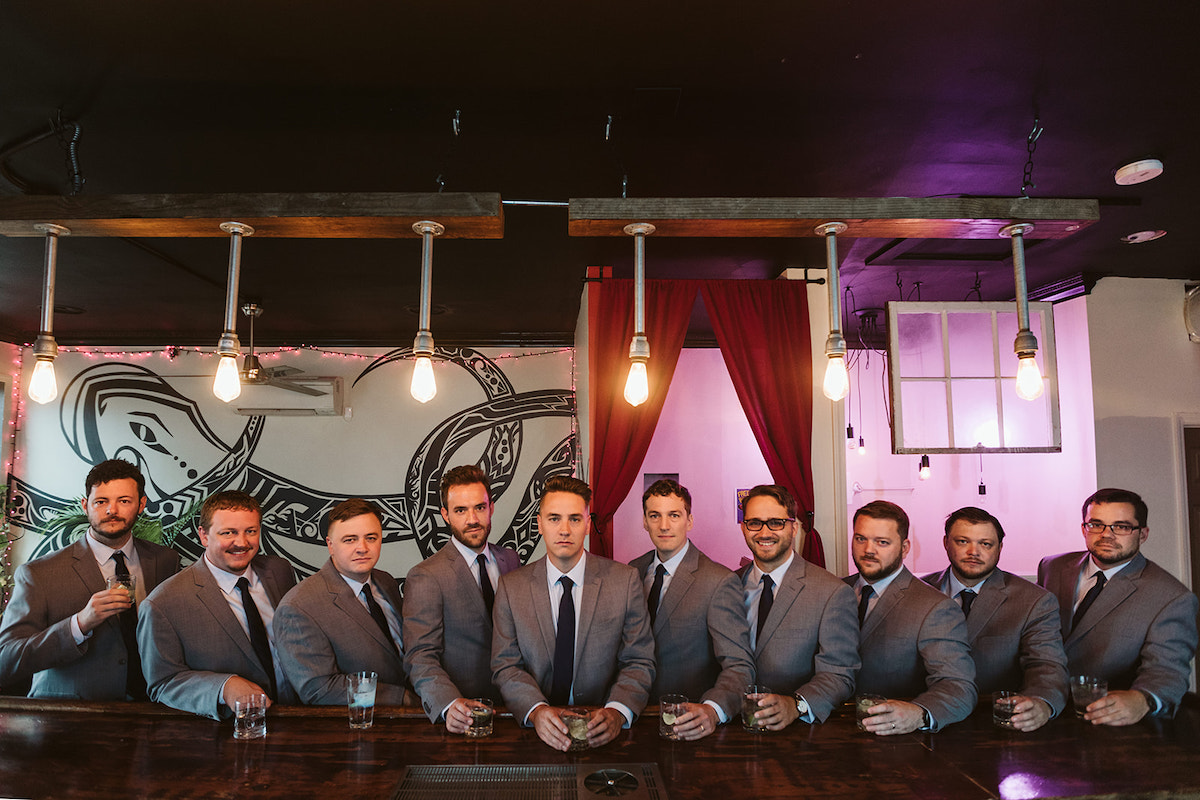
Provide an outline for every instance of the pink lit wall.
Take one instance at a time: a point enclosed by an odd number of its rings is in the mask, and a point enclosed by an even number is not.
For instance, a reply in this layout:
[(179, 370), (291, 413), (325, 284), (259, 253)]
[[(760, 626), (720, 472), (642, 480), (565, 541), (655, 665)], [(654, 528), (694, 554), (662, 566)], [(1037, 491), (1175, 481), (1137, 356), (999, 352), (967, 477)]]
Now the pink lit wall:
[[(694, 526), (690, 539), (713, 560), (735, 569), (747, 551), (736, 518), (736, 489), (772, 482), (770, 474), (755, 442), (718, 349), (708, 349), (686, 349), (682, 352), (656, 433), (642, 467), (642, 473), (679, 473), (679, 480), (692, 493)], [(625, 563), (653, 547), (642, 525), (641, 502), (643, 483), (640, 477), (625, 502), (620, 506), (614, 520), (614, 558)]]
[[(863, 424), (859, 423), (858, 398), (852, 393), (846, 415), (868, 444), (865, 456), (851, 449), (846, 454), (849, 515), (870, 500), (881, 499), (899, 503), (910, 515), (912, 547), (906, 565), (918, 575), (946, 567), (946, 559), (942, 544), (944, 518), (950, 512), (967, 504), (982, 507), (999, 518), (1007, 533), (1000, 566), (1018, 574), (1032, 576), (1042, 555), (1082, 548), (1079, 505), (1096, 488), (1095, 441), (1086, 301), (1079, 297), (1054, 307), (1063, 452), (1050, 454), (1001, 454), (981, 456), (975, 455), (932, 455), (930, 480), (919, 481), (917, 471), (919, 455), (891, 455), (883, 389), (886, 371), (883, 357), (873, 353), (852, 374), (852, 392), (861, 392)], [(981, 478), (987, 488), (986, 496), (977, 493)]]

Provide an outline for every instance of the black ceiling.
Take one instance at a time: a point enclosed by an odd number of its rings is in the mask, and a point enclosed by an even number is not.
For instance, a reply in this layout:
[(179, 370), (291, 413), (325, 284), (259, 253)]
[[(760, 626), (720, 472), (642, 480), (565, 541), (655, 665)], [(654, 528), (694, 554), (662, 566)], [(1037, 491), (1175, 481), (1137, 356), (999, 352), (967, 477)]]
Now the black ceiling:
[[(80, 125), (77, 149), (83, 194), (262, 192), (420, 192), (445, 191), (499, 193), (506, 202), (620, 196), (626, 175), (628, 197), (764, 197), (1019, 196), (1035, 115), (1045, 128), (1034, 153), (1031, 197), (1099, 198), (1101, 220), (1075, 236), (1029, 247), (1029, 285), (1037, 288), (1075, 274), (1200, 278), (1191, 187), (1200, 179), (1195, 43), (1200, 6), (1190, 2), (888, 2), (545, 2), (341, 3), (5, 1), (0, 7), (0, 193), (69, 194), (71, 174), (59, 136), (42, 137), (56, 118)], [(629, 240), (569, 238), (566, 208), (506, 205), (503, 240), (441, 240), (434, 246), (434, 335), (438, 343), (571, 342), (585, 266), (606, 264), (629, 276), (633, 249)], [(244, 245), (242, 296), (265, 305), (255, 336), (264, 344), (369, 343), (407, 345), (416, 329), (420, 240), (249, 240)], [(82, 312), (55, 315), (60, 343), (215, 344), (221, 328), (228, 247), (223, 239), (65, 239), (60, 247), (56, 304)], [(895, 299), (963, 300), (979, 278), (983, 300), (1012, 298), (1008, 242), (843, 240), (843, 279), (859, 308)], [(820, 239), (650, 239), (646, 256), (649, 277), (773, 277), (785, 268), (824, 265)], [(38, 330), (43, 244), (36, 238), (0, 239), (0, 338), (28, 343)], [(1117, 187), (1112, 173), (1120, 164), (1151, 156), (1166, 163), (1163, 176), (1140, 186)], [(1149, 228), (1169, 231), (1158, 241), (1128, 246), (1119, 237)]]

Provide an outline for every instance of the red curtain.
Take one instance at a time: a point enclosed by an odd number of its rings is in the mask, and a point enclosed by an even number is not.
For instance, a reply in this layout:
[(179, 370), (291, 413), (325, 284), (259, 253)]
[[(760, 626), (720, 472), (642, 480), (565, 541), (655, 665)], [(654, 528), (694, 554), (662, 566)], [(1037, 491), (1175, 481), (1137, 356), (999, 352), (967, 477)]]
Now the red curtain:
[(823, 567), (825, 560), (819, 533), (813, 528), (814, 492), (811, 468), (812, 424), (812, 366), (806, 283), (801, 281), (710, 280), (702, 283), (701, 291), (727, 368), (758, 444), (775, 482), (789, 489), (798, 502), (801, 527), (806, 531), (802, 552), (804, 559)]
[(633, 281), (629, 279), (609, 279), (588, 284), (588, 344), (590, 384), (592, 517), (591, 552), (607, 557), (612, 557), (613, 517), (637, 478), (660, 416), (683, 344), (698, 288), (697, 281), (646, 280), (646, 333), (652, 354), (648, 363), (649, 399), (635, 409), (624, 400), (623, 391), (629, 367), (628, 351), (633, 332)]

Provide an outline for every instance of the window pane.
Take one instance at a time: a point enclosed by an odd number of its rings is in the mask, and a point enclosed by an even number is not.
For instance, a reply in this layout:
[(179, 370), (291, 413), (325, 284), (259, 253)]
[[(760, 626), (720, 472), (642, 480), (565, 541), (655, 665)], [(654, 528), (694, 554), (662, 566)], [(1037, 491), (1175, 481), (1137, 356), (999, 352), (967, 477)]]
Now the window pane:
[(1017, 398), (1014, 379), (1002, 380), (1005, 447), (1040, 447), (1053, 440), (1051, 430), (1049, 402), (1052, 395), (1048, 380), (1042, 395), (1034, 400), (1028, 401)]
[(991, 322), (991, 315), (987, 313), (972, 312), (970, 313), (951, 313), (947, 315), (949, 341), (950, 373), (952, 377), (992, 377), (996, 373), (993, 352), (994, 343)]
[(942, 345), (941, 314), (914, 313), (916, 314), (901, 314), (897, 317), (898, 335), (898, 351), (900, 374), (903, 378), (916, 377), (943, 377), (945, 374)]
[(954, 448), (971, 448), (981, 444), (987, 447), (1001, 447), (996, 401), (996, 382), (992, 379), (979, 380), (955, 380), (951, 385), (954, 414)]
[(903, 439), (903, 447), (949, 447), (948, 420), (946, 402), (945, 384), (941, 382), (905, 382), (902, 387)]

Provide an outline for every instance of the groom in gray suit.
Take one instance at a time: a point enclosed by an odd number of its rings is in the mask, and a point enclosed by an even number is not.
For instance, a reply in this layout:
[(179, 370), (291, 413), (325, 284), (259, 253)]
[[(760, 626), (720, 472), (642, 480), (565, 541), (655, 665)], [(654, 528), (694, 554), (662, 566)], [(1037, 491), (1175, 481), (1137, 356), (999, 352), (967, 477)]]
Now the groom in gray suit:
[(1053, 596), (1035, 584), (997, 568), (1005, 533), (998, 519), (983, 509), (965, 506), (947, 516), (943, 543), (951, 565), (944, 571), (924, 576), (923, 580), (958, 602), (966, 617), (968, 638), (976, 668), (976, 684), (981, 697), (1003, 689), (1018, 692), (1011, 721), (1016, 730), (1033, 731), (1061, 712), (1067, 701), (1067, 669), (1061, 634), (1057, 604)]
[(257, 500), (241, 491), (223, 491), (209, 497), (202, 506), (198, 537), (206, 552), (199, 560), (154, 590), (140, 608), (137, 635), (151, 701), (215, 719), (230, 718), (237, 697), (265, 692), (272, 702), (296, 703), (296, 694), (282, 672), (270, 628), (276, 605), (295, 584), (294, 568), (283, 558), (259, 553), (261, 510)]
[(495, 602), (492, 656), (493, 682), (498, 686), (509, 710), (521, 724), (533, 726), (539, 738), (556, 749), (566, 751), (572, 741), (558, 711), (567, 705), (602, 706), (591, 712), (587, 727), (588, 745), (596, 748), (614, 739), (623, 727), (629, 727), (645, 705), (655, 676), (654, 645), (641, 582), (635, 569), (598, 556), (585, 554), (583, 547), (589, 524), (590, 488), (581, 480), (557, 475), (546, 482), (540, 501), (537, 526), (546, 548), (546, 557), (502, 577)]
[(488, 476), (476, 465), (463, 465), (447, 471), (440, 481), (441, 515), (451, 532), (448, 542), (436, 553), (412, 568), (407, 575), (403, 625), (405, 668), (431, 722), (444, 721), (448, 732), (461, 734), (466, 732), (475, 698), (487, 698), (500, 703), (500, 694), (492, 684), (490, 664), (494, 591), (501, 576), (521, 566), (516, 551), (487, 543), (492, 529), (493, 504)]
[(731, 570), (712, 561), (687, 538), (693, 524), (690, 492), (676, 481), (664, 478), (651, 485), (643, 495), (643, 524), (655, 548), (629, 563), (639, 571), (647, 598), (656, 648), (656, 679), (649, 699), (657, 703), (662, 694), (677, 693), (691, 698), (684, 713), (677, 716), (673, 731), (683, 740), (695, 740), (714, 733), (718, 726), (739, 715), (745, 686), (754, 682), (754, 663), (749, 648), (749, 632), (743, 609), (741, 584)]
[(389, 573), (375, 568), (382, 549), (382, 515), (375, 503), (352, 497), (331, 509), (326, 539), (330, 558), (318, 573), (304, 580), (285, 595), (275, 611), (273, 627), (282, 669), (303, 703), (319, 706), (347, 703), (347, 674), (369, 670), (377, 674), (376, 703), (383, 705), (411, 705), (414, 700), (408, 689), (402, 658), (403, 644), (400, 626), (402, 604), (398, 583)]
[(1084, 718), (1095, 725), (1130, 725), (1148, 715), (1173, 717), (1189, 684), (1192, 660), (1197, 650), (1197, 597), (1178, 580), (1140, 553), (1140, 545), (1149, 537), (1147, 505), (1136, 492), (1110, 487), (1096, 492), (1084, 501), (1082, 531), (1087, 550), (1048, 557), (1039, 564), (1038, 582), (1058, 598), (1069, 668), (1073, 675), (1088, 674), (1108, 680), (1108, 695), (1088, 705)]
[[(146, 504), (145, 479), (134, 465), (124, 460), (108, 460), (94, 467), (87, 475), (82, 506), (90, 525), (83, 538), (51, 554), (22, 565), (16, 570), (14, 591), (0, 624), (0, 685), (21, 684), (32, 679), (29, 697), (58, 697), (91, 700), (147, 699), (135, 638), (136, 612), (133, 605), (179, 569), (179, 555), (170, 549), (133, 537), (132, 528)], [(122, 588), (106, 589), (106, 581), (123, 570), (137, 579), (133, 598)]]
[(858, 692), (884, 695), (886, 702), (871, 707), (863, 726), (876, 735), (902, 734), (917, 731), (933, 731), (966, 718), (976, 705), (975, 669), (967, 642), (967, 627), (961, 608), (943, 594), (913, 576), (902, 563), (909, 550), (909, 518), (901, 507), (886, 501), (874, 501), (856, 510), (853, 521), (852, 556), (859, 573), (843, 579), (858, 593), (862, 666), (855, 681)]

